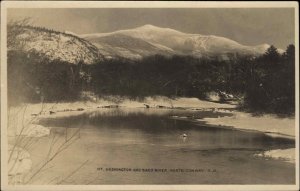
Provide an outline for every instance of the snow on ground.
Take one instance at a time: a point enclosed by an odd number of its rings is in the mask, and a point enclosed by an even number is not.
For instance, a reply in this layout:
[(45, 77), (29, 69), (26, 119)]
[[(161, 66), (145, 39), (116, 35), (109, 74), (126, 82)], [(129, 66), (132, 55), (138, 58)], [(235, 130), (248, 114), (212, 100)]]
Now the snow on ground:
[(7, 133), (9, 137), (25, 136), (28, 137), (41, 137), (46, 136), (50, 134), (50, 129), (47, 128), (43, 126), (35, 124), (27, 124), (23, 129), (23, 126), (17, 126), (14, 128), (9, 128)]
[(8, 174), (11, 175), (19, 175), (30, 170), (32, 165), (32, 162), (30, 158), (30, 154), (25, 150), (19, 147), (16, 147), (12, 145), (9, 145), (8, 148), (8, 156), (11, 156), (9, 161), (8, 164)]
[(278, 160), (282, 160), (286, 162), (295, 163), (295, 148), (292, 148), (288, 149), (281, 149), (266, 151), (262, 153), (256, 154), (253, 156), (260, 157), (261, 157), (268, 160), (270, 158), (276, 159)]
[[(14, 132), (14, 134), (19, 134), (22, 127), (26, 126), (29, 130), (22, 132), (30, 136), (30, 135), (43, 136), (48, 134), (48, 130), (41, 126), (36, 124), (40, 118), (62, 116), (77, 115), (87, 111), (96, 110), (105, 107), (137, 108), (143, 108), (147, 107), (154, 108), (168, 108), (205, 109), (211, 108), (214, 112), (220, 112), (231, 113), (234, 115), (215, 118), (205, 118), (200, 120), (203, 121), (210, 125), (232, 126), (230, 127), (246, 130), (253, 130), (263, 132), (271, 136), (283, 136), (293, 138), (295, 138), (295, 118), (280, 118), (273, 115), (254, 116), (249, 113), (240, 112), (228, 110), (229, 109), (235, 108), (235, 105), (229, 104), (223, 104), (205, 101), (194, 98), (181, 98), (171, 99), (163, 96), (147, 97), (142, 100), (134, 100), (122, 97), (108, 96), (109, 97), (102, 98), (92, 101), (82, 101), (67, 103), (68, 102), (59, 103), (31, 104), (9, 108), (9, 132)], [(39, 132), (33, 131), (34, 128), (39, 129)]]
[(187, 108), (191, 109), (196, 108), (234, 108), (234, 105), (226, 104), (222, 104), (205, 101), (200, 100), (196, 98), (183, 98), (171, 99), (166, 97), (160, 96), (152, 97), (148, 97), (142, 100), (134, 100), (122, 97), (112, 96), (107, 97), (98, 99), (91, 101), (82, 101), (67, 103), (69, 102), (53, 103), (23, 104), (17, 107), (13, 107), (9, 108), (8, 115), (9, 122), (8, 127), (8, 136), (11, 137), (21, 136), (34, 137), (40, 137), (49, 135), (50, 131), (51, 130), (38, 124), (39, 119), (44, 118), (60, 117), (64, 116), (77, 115), (87, 111), (99, 110), (101, 108), (106, 107), (137, 108), (146, 108), (147, 106), (150, 108)]
[[(254, 130), (258, 131), (263, 132), (270, 135), (273, 134), (279, 136), (283, 136), (293, 138), (295, 138), (295, 119), (293, 118), (280, 118), (273, 115), (254, 116), (249, 113), (239, 112), (235, 111), (234, 113), (233, 111), (233, 116), (228, 116), (217, 118), (205, 118), (200, 121), (205, 121), (207, 124), (214, 125), (230, 126), (236, 128), (246, 130)], [(223, 110), (218, 110), (221, 111)]]
[(200, 100), (196, 98), (183, 98), (171, 99), (163, 97), (150, 97), (146, 98), (145, 102), (155, 107), (156, 106), (160, 105), (168, 107), (172, 107), (177, 108), (175, 107), (190, 108), (233, 108), (237, 107), (235, 105), (227, 104), (223, 104), (206, 101)]
[[(295, 139), (295, 118), (280, 118), (273, 115), (254, 116), (248, 113), (234, 111), (232, 116), (228, 116), (216, 118), (205, 118), (200, 121), (205, 121), (207, 124), (212, 125), (230, 126), (234, 128), (238, 128), (238, 129), (264, 132), (266, 134), (273, 137), (282, 137), (286, 138)], [(267, 160), (271, 158), (279, 160), (283, 160), (288, 162), (295, 163), (295, 148), (291, 148), (289, 149), (280, 149), (267, 151), (254, 155), (257, 157), (261, 157)], [(222, 112), (224, 110), (217, 110), (218, 112)]]

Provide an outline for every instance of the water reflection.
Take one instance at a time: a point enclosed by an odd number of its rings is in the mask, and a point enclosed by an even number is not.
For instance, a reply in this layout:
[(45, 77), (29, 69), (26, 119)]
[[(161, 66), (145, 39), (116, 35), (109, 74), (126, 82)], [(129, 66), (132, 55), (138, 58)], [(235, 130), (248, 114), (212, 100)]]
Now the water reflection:
[(186, 143), (187, 138), (188, 137), (181, 137), (181, 138), (184, 144), (185, 141)]
[[(80, 137), (72, 148), (66, 152), (60, 164), (57, 168), (62, 169), (73, 164), (77, 164), (88, 159), (92, 162), (80, 172), (80, 178), (75, 181), (79, 184), (86, 184), (80, 180), (96, 178), (93, 184), (173, 184), (248, 183), (290, 183), (294, 180), (294, 167), (281, 162), (281, 163), (259, 160), (252, 157), (255, 152), (263, 150), (294, 147), (295, 141), (281, 138), (273, 138), (260, 133), (246, 132), (220, 127), (209, 127), (202, 123), (185, 120), (184, 116), (191, 116), (195, 118), (214, 117), (232, 114), (226, 114), (209, 111), (194, 111), (159, 109), (100, 109), (99, 111), (86, 113), (81, 115), (61, 118), (42, 120), (42, 125), (54, 127), (52, 131), (62, 132), (56, 135), (64, 139), (64, 130), (69, 129), (73, 131), (80, 128)], [(99, 167), (139, 168), (184, 169), (217, 169), (216, 173), (158, 173), (154, 174), (148, 173), (132, 173), (94, 172)], [(179, 116), (175, 118), (171, 116)]]
[(79, 116), (73, 116), (65, 118), (50, 119), (42, 121), (43, 125), (54, 126), (61, 126), (69, 128), (73, 128), (90, 129), (100, 134), (102, 141), (112, 142), (124, 144), (150, 144), (162, 147), (176, 147), (184, 145), (190, 149), (214, 149), (218, 148), (231, 149), (236, 149), (238, 148), (264, 150), (276, 148), (283, 148), (292, 147), (294, 143), (293, 140), (269, 137), (262, 133), (254, 132), (245, 132), (237, 130), (219, 127), (210, 127), (194, 122), (186, 120), (181, 120), (180, 117), (176, 118), (170, 116), (194, 116), (195, 118), (214, 117), (222, 115), (231, 115), (207, 111), (195, 111), (177, 110), (159, 109), (155, 110), (143, 109), (102, 109), (96, 112), (85, 113)]

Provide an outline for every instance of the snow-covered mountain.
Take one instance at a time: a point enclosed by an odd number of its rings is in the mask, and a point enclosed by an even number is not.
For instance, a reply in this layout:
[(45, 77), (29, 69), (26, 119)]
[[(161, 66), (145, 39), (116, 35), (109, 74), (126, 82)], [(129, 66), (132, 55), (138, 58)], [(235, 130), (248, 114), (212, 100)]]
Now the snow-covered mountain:
[(47, 57), (51, 60), (57, 60), (65, 61), (71, 63), (76, 64), (81, 61), (87, 64), (90, 64), (97, 60), (100, 60), (104, 58), (95, 46), (89, 42), (72, 34), (64, 33), (59, 32), (42, 28), (29, 26), (19, 26), (23, 28), (18, 30), (18, 34), (15, 34), (13, 41), (15, 46), (9, 43), (8, 44), (8, 50), (14, 50), (18, 49), (27, 52), (36, 52), (43, 56)]
[(121, 30), (109, 33), (100, 33), (79, 35), (69, 31), (60, 32), (38, 27), (28, 26), (23, 26), (22, 30), (19, 30), (17, 35), (13, 37), (13, 42), (18, 42), (16, 46), (11, 46), (8, 42), (8, 49), (21, 49), (28, 52), (36, 52), (52, 60), (58, 59), (64, 61), (75, 64), (81, 61), (88, 64), (107, 59), (124, 58), (133, 60), (140, 59), (144, 57), (158, 54), (166, 56), (179, 55), (188, 55), (196, 57), (203, 57), (223, 59), (227, 59), (231, 56), (238, 55), (256, 55), (263, 54), (271, 45), (265, 44), (254, 46), (246, 46), (227, 38), (209, 35), (208, 36), (197, 34), (188, 34), (168, 28), (162, 28), (151, 25), (145, 25), (137, 28), (125, 30)]
[(111, 57), (118, 56), (128, 58), (141, 58), (145, 56), (158, 54), (167, 55), (189, 55), (197, 57), (217, 57), (226, 59), (228, 56), (237, 55), (256, 55), (263, 54), (271, 45), (265, 44), (254, 46), (246, 46), (227, 38), (209, 35), (189, 34), (178, 31), (168, 28), (162, 28), (151, 25), (145, 25), (137, 28), (125, 30), (121, 30), (109, 33), (100, 33), (79, 35), (79, 37), (83, 38), (89, 41), (99, 48), (102, 53), (107, 57)]
[(106, 58), (110, 58), (119, 57), (133, 59), (140, 59), (146, 56), (148, 56), (157, 54), (168, 55), (172, 55), (176, 53), (171, 49), (167, 47), (137, 38), (132, 37), (128, 35), (120, 34), (113, 34), (109, 36), (104, 36), (100, 38), (90, 39), (88, 40), (92, 43), (93, 43)]

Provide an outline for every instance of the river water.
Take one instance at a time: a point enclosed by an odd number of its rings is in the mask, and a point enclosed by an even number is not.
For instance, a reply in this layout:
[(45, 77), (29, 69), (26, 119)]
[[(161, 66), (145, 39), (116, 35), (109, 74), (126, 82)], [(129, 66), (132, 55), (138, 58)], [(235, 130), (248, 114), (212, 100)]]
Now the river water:
[(40, 184), (46, 183), (54, 184), (58, 182), (62, 184), (290, 184), (295, 183), (295, 164), (278, 160), (258, 158), (253, 155), (265, 150), (295, 147), (295, 141), (282, 138), (274, 138), (258, 132), (247, 132), (220, 126), (216, 127), (208, 126), (203, 122), (198, 122), (194, 120), (206, 117), (220, 117), (231, 114), (217, 113), (210, 111), (198, 111), (155, 109), (102, 109), (98, 111), (88, 112), (75, 116), (47, 119), (40, 121), (42, 125), (52, 127), (50, 136), (42, 139), (37, 147), (33, 148), (34, 163), (40, 159), (49, 149), (49, 145), (54, 139), (58, 145), (72, 137), (78, 138), (52, 161), (55, 165), (44, 172), (43, 179), (35, 181)]

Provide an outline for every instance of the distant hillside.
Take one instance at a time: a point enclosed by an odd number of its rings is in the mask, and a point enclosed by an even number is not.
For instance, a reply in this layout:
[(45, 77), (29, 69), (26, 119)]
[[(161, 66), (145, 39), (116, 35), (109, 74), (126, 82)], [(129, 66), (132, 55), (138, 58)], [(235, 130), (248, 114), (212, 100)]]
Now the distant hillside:
[(21, 50), (27, 52), (35, 52), (41, 55), (46, 57), (51, 60), (56, 60), (65, 61), (71, 63), (76, 64), (81, 61), (87, 64), (91, 64), (97, 60), (102, 60), (104, 59), (103, 55), (99, 53), (98, 49), (94, 45), (87, 41), (83, 39), (73, 35), (46, 29), (44, 28), (29, 26), (12, 26), (15, 28), (8, 28), (8, 39), (12, 38), (12, 40), (8, 41), (8, 50)]

